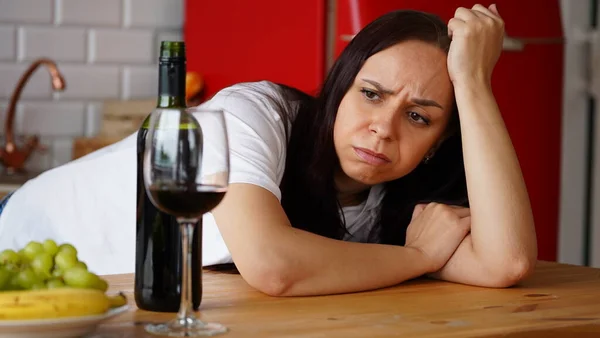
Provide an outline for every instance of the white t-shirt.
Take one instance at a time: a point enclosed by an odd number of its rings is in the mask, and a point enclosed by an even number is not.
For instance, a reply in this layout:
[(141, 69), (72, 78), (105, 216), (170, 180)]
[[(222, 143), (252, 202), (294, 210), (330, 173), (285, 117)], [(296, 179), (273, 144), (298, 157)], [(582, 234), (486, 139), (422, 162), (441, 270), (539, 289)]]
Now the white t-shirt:
[[(42, 241), (51, 238), (60, 243), (70, 242), (78, 249), (80, 259), (87, 263), (89, 270), (99, 274), (132, 273), (135, 265), (136, 153), (136, 133), (120, 141), (81, 158), (50, 170), (29, 181), (12, 195), (0, 217), (0, 250), (7, 248), (19, 249), (32, 240)], [(202, 106), (224, 109), (229, 136), (230, 156), (230, 183), (248, 183), (263, 187), (281, 199), (279, 185), (284, 173), (287, 142), (284, 123), (277, 111), (261, 98), (261, 94), (246, 89), (241, 85), (235, 85), (221, 91)], [(368, 199), (360, 205), (342, 209), (351, 236), (347, 235), (344, 240), (366, 242), (373, 226), (377, 208), (383, 196), (381, 186), (372, 188)], [(203, 266), (232, 262), (231, 256), (221, 236), (212, 214), (208, 213), (203, 217)], [(277, 96), (274, 85), (268, 82), (259, 82), (252, 85)]]

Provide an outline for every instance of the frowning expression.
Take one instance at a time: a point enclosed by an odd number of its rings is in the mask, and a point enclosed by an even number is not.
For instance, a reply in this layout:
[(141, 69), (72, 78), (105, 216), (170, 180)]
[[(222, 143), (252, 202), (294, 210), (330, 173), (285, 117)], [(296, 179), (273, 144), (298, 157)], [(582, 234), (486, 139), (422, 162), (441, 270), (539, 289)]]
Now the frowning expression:
[(409, 40), (399, 43), (373, 55), (366, 61), (339, 105), (334, 128), (334, 144), (340, 162), (342, 174), (351, 180), (364, 185), (372, 185), (402, 177), (415, 169), (427, 154), (441, 141), (451, 116), (451, 108), (453, 100), (453, 88), (447, 70), (446, 55), (443, 50), (429, 43)]

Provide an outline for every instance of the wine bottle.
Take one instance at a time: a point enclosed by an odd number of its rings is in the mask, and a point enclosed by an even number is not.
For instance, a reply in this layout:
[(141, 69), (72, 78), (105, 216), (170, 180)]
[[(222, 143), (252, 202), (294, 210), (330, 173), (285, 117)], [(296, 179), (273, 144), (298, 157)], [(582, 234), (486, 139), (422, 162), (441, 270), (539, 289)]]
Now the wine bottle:
[[(180, 307), (182, 283), (181, 279), (183, 266), (180, 228), (175, 217), (157, 209), (150, 200), (143, 184), (142, 160), (151, 113), (143, 122), (138, 132), (137, 139), (137, 184), (136, 207), (136, 244), (134, 296), (138, 308), (149, 311), (160, 312), (177, 312)], [(185, 43), (178, 41), (161, 41), (158, 71), (159, 82), (157, 108), (164, 108), (185, 110), (186, 68)], [(192, 251), (192, 300), (194, 311), (199, 308), (202, 295), (201, 270), (202, 266), (201, 251), (200, 247), (202, 230), (201, 221), (194, 229)]]

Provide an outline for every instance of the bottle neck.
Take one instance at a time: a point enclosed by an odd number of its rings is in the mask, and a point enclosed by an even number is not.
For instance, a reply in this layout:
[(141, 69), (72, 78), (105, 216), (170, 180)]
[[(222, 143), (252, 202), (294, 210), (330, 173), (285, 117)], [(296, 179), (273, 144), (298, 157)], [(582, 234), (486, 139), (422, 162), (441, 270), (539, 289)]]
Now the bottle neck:
[(185, 59), (178, 59), (161, 60), (159, 63), (159, 75), (157, 108), (163, 108), (186, 107), (185, 95), (186, 85), (186, 68)]

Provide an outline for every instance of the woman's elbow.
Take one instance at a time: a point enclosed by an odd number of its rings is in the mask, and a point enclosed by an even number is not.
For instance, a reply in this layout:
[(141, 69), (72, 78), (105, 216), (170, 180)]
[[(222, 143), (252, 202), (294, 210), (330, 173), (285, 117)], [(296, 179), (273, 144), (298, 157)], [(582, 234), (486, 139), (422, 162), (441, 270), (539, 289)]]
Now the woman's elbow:
[(293, 283), (292, 276), (287, 272), (290, 270), (281, 264), (271, 264), (266, 262), (257, 266), (250, 267), (244, 271), (240, 268), (240, 272), (245, 281), (252, 287), (265, 294), (276, 297), (288, 296), (289, 291)]
[(536, 264), (536, 260), (525, 257), (523, 257), (511, 261), (501, 268), (497, 269), (492, 268), (491, 278), (489, 287), (506, 288), (514, 286), (529, 276), (534, 272)]
[(249, 284), (256, 289), (261, 292), (270, 296), (276, 297), (280, 297), (287, 296), (290, 288), (291, 284), (288, 280), (284, 274), (279, 271), (264, 271), (260, 273), (260, 276), (256, 276)]

